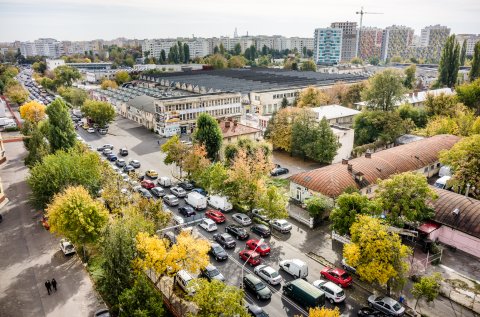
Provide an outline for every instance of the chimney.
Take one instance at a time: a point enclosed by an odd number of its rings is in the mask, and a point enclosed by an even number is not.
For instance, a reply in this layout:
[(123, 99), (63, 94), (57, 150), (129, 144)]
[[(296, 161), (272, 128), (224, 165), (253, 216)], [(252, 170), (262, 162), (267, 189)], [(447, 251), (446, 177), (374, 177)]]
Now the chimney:
[(348, 163), (348, 159), (342, 159), (342, 165), (347, 165)]
[(238, 123), (237, 120), (235, 120), (233, 121), (234, 127), (236, 127)]
[(228, 121), (232, 122), (230, 121), (233, 121), (233, 119), (234, 118), (230, 117), (229, 116)]
[(352, 164), (347, 164), (347, 169), (348, 171), (352, 171), (353, 169), (353, 168)]
[(225, 121), (225, 127), (228, 128), (230, 127), (230, 121)]
[(369, 151), (368, 150), (365, 154), (365, 158), (371, 158), (371, 152)]

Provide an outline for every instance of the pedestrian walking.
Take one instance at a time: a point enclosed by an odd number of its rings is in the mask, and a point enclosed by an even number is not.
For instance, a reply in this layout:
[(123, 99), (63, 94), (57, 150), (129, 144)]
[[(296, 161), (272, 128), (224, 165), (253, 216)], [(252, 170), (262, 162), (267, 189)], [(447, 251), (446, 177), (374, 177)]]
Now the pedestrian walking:
[(47, 288), (48, 295), (50, 295), (51, 289), (51, 283), (48, 279), (45, 283), (45, 287)]
[(57, 283), (55, 279), (53, 278), (51, 281), (51, 283), (55, 292), (57, 291)]

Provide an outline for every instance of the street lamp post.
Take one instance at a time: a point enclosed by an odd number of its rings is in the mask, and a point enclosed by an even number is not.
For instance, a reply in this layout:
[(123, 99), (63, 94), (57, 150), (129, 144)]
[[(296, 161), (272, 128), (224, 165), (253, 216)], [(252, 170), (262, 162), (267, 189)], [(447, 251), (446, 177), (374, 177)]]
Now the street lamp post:
[(264, 240), (262, 237), (257, 244), (257, 245), (253, 250), (253, 251), (250, 255), (245, 261), (241, 268), (241, 275), (240, 288), (243, 289), (243, 285), (244, 269), (245, 265), (249, 262), (248, 261), (259, 246), (263, 244)]

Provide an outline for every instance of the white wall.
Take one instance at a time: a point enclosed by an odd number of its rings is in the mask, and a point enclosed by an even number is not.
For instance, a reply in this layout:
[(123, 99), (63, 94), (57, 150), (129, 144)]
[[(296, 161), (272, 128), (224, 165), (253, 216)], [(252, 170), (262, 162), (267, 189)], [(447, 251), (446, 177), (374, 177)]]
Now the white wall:
[(438, 236), (439, 241), (445, 244), (456, 247), (458, 249), (473, 255), (480, 258), (480, 239), (474, 237), (462, 232), (443, 225), (436, 231), (439, 231)]
[(333, 127), (332, 128), (332, 129), (334, 133), (337, 137), (339, 142), (340, 142), (341, 146), (338, 150), (336, 155), (332, 162), (332, 164), (337, 163), (342, 161), (342, 159), (346, 159), (350, 158), (350, 155), (353, 149), (354, 141), (354, 130), (352, 129), (340, 129)]

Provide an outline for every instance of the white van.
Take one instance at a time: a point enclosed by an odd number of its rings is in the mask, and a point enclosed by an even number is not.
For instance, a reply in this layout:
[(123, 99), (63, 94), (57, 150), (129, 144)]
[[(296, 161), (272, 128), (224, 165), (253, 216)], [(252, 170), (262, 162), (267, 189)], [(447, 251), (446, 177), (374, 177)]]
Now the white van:
[(297, 259), (290, 259), (288, 260), (284, 260), (279, 262), (280, 269), (281, 269), (293, 276), (293, 277), (298, 278), (306, 278), (308, 275), (308, 267), (306, 263), (301, 260)]
[(451, 170), (450, 166), (444, 165), (446, 166), (442, 166), (439, 171), (439, 176), (440, 178), (446, 176), (451, 176)]
[(185, 292), (189, 295), (194, 295), (195, 291), (195, 287), (191, 284), (193, 284), (193, 278), (190, 273), (189, 273), (185, 270), (181, 270), (177, 273), (176, 278), (176, 282), (180, 287)]
[(228, 201), (227, 197), (223, 196), (222, 196), (213, 195), (208, 197), (207, 201), (209, 205), (224, 212), (227, 212), (233, 209), (232, 203), (228, 202)]
[(199, 226), (206, 230), (208, 232), (209, 232), (217, 230), (217, 228), (216, 223), (212, 220), (208, 218), (206, 218), (202, 220)]
[(187, 204), (191, 206), (195, 209), (198, 210), (202, 210), (207, 208), (207, 198), (199, 193), (197, 192), (189, 192), (186, 197), (185, 200)]
[(168, 177), (159, 177), (157, 181), (157, 184), (164, 187), (168, 187), (172, 186), (172, 180)]
[(440, 178), (434, 183), (435, 188), (436, 187), (442, 189), (447, 189), (447, 183), (451, 178), (451, 176), (444, 176)]

